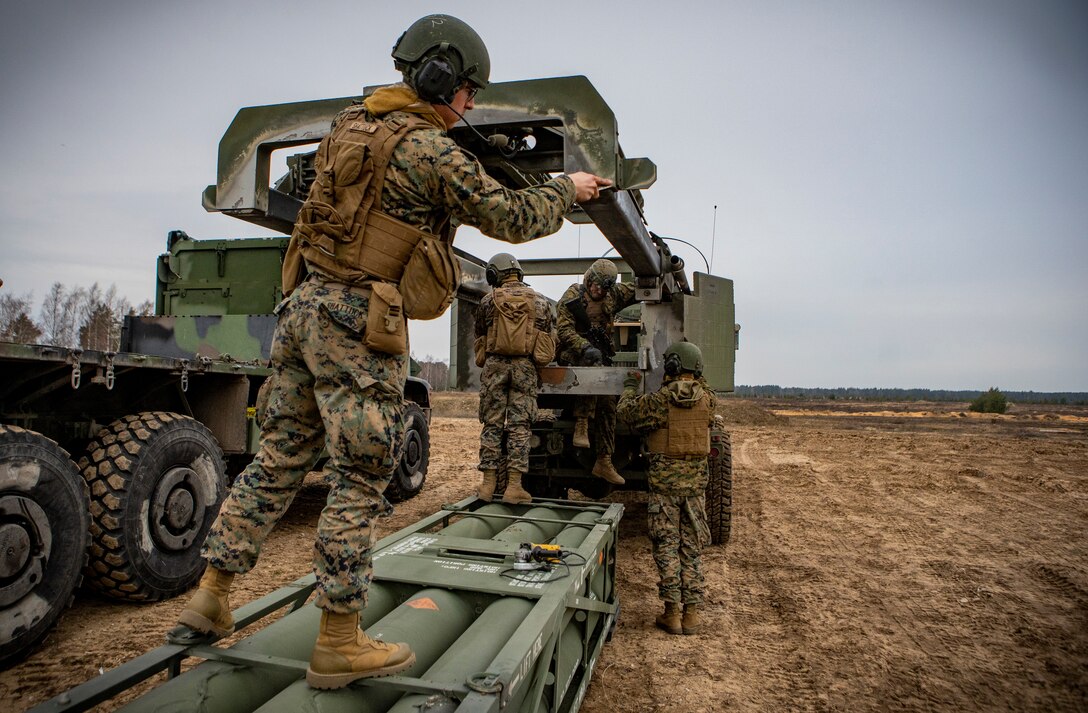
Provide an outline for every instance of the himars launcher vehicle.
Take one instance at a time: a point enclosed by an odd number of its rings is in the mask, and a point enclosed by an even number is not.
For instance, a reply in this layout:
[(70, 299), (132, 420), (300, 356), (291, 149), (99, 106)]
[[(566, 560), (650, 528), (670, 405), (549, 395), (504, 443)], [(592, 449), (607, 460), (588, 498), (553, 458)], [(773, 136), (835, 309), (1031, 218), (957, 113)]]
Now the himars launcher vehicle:
[[(499, 506), (470, 498), (384, 540), (376, 549), (375, 591), (389, 594), (386, 623), (395, 629), (415, 615), (401, 610), (446, 606), (466, 610), (449, 634), (449, 651), (433, 665), (455, 679), (392, 677), (366, 687), (390, 695), (388, 708), (403, 695), (446, 699), (436, 710), (576, 710), (619, 607), (613, 584), (616, 534), (622, 507), (564, 501), (570, 487), (598, 499), (608, 496), (608, 484), (587, 475), (594, 456), (572, 446), (571, 400), (580, 395), (620, 394), (627, 369), (641, 369), (647, 390), (661, 385), (663, 351), (682, 337), (702, 347), (709, 384), (718, 392), (733, 391), (736, 338), (732, 280), (695, 271), (689, 281), (683, 260), (644, 225), (642, 192), (657, 180), (651, 160), (626, 158), (619, 145), (615, 116), (586, 77), (493, 83), (476, 97), (471, 130), (461, 123), (449, 133), (484, 162), (490, 175), (512, 188), (527, 186), (560, 172), (587, 171), (612, 179), (616, 187), (567, 216), (572, 222), (595, 224), (616, 249), (622, 278), (633, 282), (639, 303), (617, 321), (616, 354), (609, 367), (544, 367), (540, 410), (553, 416), (534, 423), (530, 472), (525, 484), (539, 501), (529, 506)], [(144, 580), (129, 554), (152, 542), (157, 553), (198, 547), (226, 487), (222, 453), (236, 467), (254, 451), (259, 384), (265, 375), (287, 237), (195, 241), (175, 230), (158, 264), (156, 316), (127, 321), (123, 351), (115, 355), (0, 344), (0, 363), (7, 373), (0, 392), (0, 443), (0, 536), (16, 542), (19, 555), (0, 568), (0, 645), (8, 662), (26, 652), (56, 619), (80, 573), (85, 483), (92, 493), (89, 581), (122, 568), (146, 599), (173, 595), (195, 581), (162, 593)], [(313, 149), (337, 112), (356, 98), (349, 97), (241, 109), (220, 142), (217, 181), (203, 192), (204, 206), (288, 235), (313, 177)], [(225, 710), (301, 710), (295, 685), (304, 668), (284, 644), (291, 635), (286, 622), (309, 616), (313, 606), (299, 608), (314, 584), (310, 576), (235, 615), (245, 625), (277, 607), (292, 606), (278, 638), (263, 632), (230, 648), (173, 645), (139, 658), (118, 675), (76, 689), (39, 710), (81, 710), (192, 654), (219, 660), (206, 666), (270, 671), (256, 701), (225, 695)], [(462, 281), (451, 319), (451, 387), (467, 390), (479, 383), (471, 352), (474, 309), (486, 291), (483, 260), (460, 250)], [(453, 672), (459, 649), (493, 605), (521, 596), (527, 609), (494, 642), (495, 657), (479, 664), (481, 677)], [(532, 538), (568, 547), (571, 583), (509, 584), (503, 570), (518, 561), (516, 543)], [(422, 486), (428, 447), (429, 386), (413, 379), (404, 394), (415, 425), (393, 492), (407, 498)], [(729, 538), (732, 476), (728, 433), (712, 431), (711, 482), (707, 492), (713, 539), (722, 544)], [(620, 426), (614, 462), (631, 487), (644, 489), (647, 464), (640, 439)], [(184, 431), (193, 455), (148, 465), (119, 451), (130, 444), (142, 455), (165, 432)], [(522, 261), (526, 275), (582, 275), (593, 258), (557, 257)], [(38, 614), (22, 604), (45, 587), (40, 576), (25, 577), (33, 566), (55, 581), (41, 624), (19, 631), (11, 622)], [(273, 151), (311, 145), (287, 159), (288, 173), (273, 182), (270, 174)], [(109, 542), (128, 538), (133, 545), (118, 557), (99, 543), (104, 522), (113, 526)], [(404, 639), (421, 651), (428, 626), (405, 623)], [(185, 673), (172, 690), (210, 690)], [(67, 566), (48, 573), (62, 538)], [(69, 502), (62, 514), (49, 509), (58, 489)], [(84, 453), (77, 466), (63, 449)], [(435, 587), (448, 592), (435, 604)]]

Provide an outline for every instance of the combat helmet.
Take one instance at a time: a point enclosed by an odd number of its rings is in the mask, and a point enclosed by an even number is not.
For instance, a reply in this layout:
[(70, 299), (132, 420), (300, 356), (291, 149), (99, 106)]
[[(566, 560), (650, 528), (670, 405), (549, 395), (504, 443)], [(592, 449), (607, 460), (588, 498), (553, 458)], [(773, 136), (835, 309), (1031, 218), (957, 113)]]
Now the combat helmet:
[(443, 14), (432, 14), (415, 21), (399, 38), (392, 49), (395, 67), (403, 73), (405, 80), (424, 101), (452, 101), (452, 96), (466, 80), (478, 88), (486, 88), (489, 82), (490, 62), (488, 51), (480, 36), (468, 24), (457, 18)]
[(667, 376), (676, 377), (686, 372), (698, 377), (702, 375), (704, 364), (700, 348), (692, 342), (680, 341), (672, 344), (664, 353), (664, 369)]
[(587, 287), (592, 284), (596, 284), (606, 290), (610, 289), (616, 282), (618, 275), (618, 269), (612, 261), (602, 258), (593, 262), (583, 277), (583, 284)]
[(523, 279), (524, 273), (517, 259), (512, 255), (508, 253), (499, 253), (492, 257), (486, 266), (485, 277), (488, 284), (492, 286), (498, 286), (504, 277), (510, 273), (515, 273), (519, 281)]

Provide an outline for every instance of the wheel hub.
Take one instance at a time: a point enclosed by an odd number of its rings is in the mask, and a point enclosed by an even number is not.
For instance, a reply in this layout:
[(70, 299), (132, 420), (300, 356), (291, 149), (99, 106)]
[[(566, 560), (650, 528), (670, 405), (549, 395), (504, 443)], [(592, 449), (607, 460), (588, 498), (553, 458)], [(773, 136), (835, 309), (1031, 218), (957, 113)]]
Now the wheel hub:
[(203, 496), (203, 489), (199, 487), (197, 473), (187, 466), (177, 466), (167, 471), (159, 480), (151, 500), (150, 521), (152, 537), (163, 550), (182, 551), (191, 546), (203, 522), (205, 511), (209, 505)]
[(0, 607), (6, 607), (22, 598), (41, 582), (43, 569), (52, 548), (52, 534), (46, 512), (33, 500), (20, 495), (6, 495), (0, 498)]

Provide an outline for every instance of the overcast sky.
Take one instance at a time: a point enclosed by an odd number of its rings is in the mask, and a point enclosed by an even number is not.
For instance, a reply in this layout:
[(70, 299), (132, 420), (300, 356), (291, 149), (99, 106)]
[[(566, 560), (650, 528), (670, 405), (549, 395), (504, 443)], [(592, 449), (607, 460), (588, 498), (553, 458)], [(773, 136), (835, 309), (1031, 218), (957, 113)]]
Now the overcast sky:
[[(269, 232), (201, 208), (200, 191), (215, 180), (217, 142), (240, 107), (358, 94), (363, 86), (397, 80), (388, 54), (395, 39), (413, 20), (430, 12), (449, 12), (474, 25), (491, 50), (493, 82), (584, 73), (615, 110), (626, 155), (650, 157), (658, 166), (658, 182), (644, 194), (650, 230), (694, 242), (719, 274), (734, 278), (741, 339), (735, 379), (742, 384), (1088, 391), (1088, 4), (1076, 1), (874, 0), (575, 3), (238, 1), (163, 3), (142, 0), (42, 1), (9, 5), (1, 29), (0, 272), (5, 292), (42, 299), (50, 284), (116, 286), (134, 304), (154, 296), (154, 264), (170, 228), (182, 228), (195, 238), (246, 237)], [(602, 254), (610, 247), (595, 229), (570, 226), (556, 236), (516, 248), (463, 231), (457, 245), (483, 257), (508, 249), (519, 257)], [(448, 358), (448, 318), (412, 325), (416, 356)], [(690, 267), (703, 262), (689, 247), (677, 246)], [(555, 299), (564, 284), (542, 286)]]

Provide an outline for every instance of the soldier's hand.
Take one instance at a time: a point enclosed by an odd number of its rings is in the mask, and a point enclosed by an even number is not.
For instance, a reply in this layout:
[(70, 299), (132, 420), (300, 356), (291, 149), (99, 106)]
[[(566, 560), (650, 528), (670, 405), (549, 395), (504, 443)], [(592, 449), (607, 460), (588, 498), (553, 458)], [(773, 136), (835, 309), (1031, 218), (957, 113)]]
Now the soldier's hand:
[(594, 199), (599, 198), (601, 189), (612, 185), (612, 181), (586, 172), (577, 172), (568, 175), (574, 184), (576, 191), (575, 201), (579, 203)]
[(583, 363), (587, 366), (600, 366), (603, 362), (603, 355), (600, 349), (590, 346), (585, 349), (583, 356)]
[(623, 382), (624, 388), (633, 388), (637, 389), (643, 377), (641, 371), (635, 370), (629, 370)]

